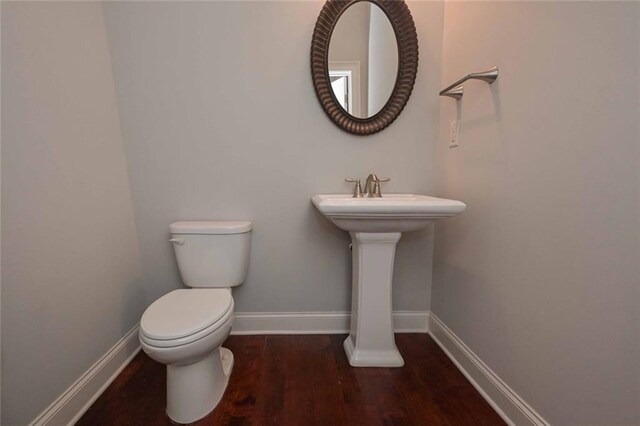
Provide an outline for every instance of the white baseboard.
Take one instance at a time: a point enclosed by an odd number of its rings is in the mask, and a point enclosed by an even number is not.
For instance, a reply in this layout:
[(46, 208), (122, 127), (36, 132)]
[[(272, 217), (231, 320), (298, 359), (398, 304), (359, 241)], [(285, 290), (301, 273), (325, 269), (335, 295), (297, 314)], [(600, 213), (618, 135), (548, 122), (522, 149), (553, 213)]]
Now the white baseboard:
[[(137, 325), (117, 343), (30, 424), (32, 426), (58, 426), (74, 424), (78, 420), (140, 350), (138, 335), (139, 326)], [(299, 313), (236, 313), (232, 334), (241, 335), (264, 334), (329, 334), (348, 333), (350, 314), (346, 312), (311, 312)], [(429, 312), (400, 311), (394, 313), (395, 332), (406, 332), (427, 333)]]
[[(231, 334), (236, 335), (290, 334), (344, 334), (349, 332), (350, 312), (287, 312), (285, 313), (236, 313)], [(429, 315), (429, 311), (397, 311), (393, 313), (394, 327), (395, 332), (406, 333), (427, 333)]]
[(41, 414), (29, 425), (36, 426), (45, 426), (72, 425), (78, 420), (140, 350), (140, 345), (138, 337), (138, 325), (136, 325), (91, 367)]
[(459, 338), (434, 314), (430, 313), (428, 330), (429, 334), (477, 390), (502, 418), (509, 425), (523, 425), (550, 426), (545, 420), (519, 396), (493, 371)]
[[(435, 315), (426, 311), (398, 311), (393, 314), (395, 332), (406, 333), (428, 333), (486, 400), (509, 425), (523, 425), (550, 426), (547, 422), (520, 397), (498, 376)], [(138, 335), (138, 325), (136, 325), (40, 415), (29, 425), (36, 426), (53, 426), (74, 424), (78, 420), (140, 350)], [(350, 312), (290, 312), (286, 313), (236, 313), (232, 333), (238, 335), (283, 334), (343, 334), (349, 331)]]
[[(427, 311), (398, 311), (393, 313), (395, 332), (414, 333), (428, 333), (477, 390), (505, 421), (508, 425), (523, 425), (550, 426), (543, 418), (519, 396), (434, 314)], [(45, 426), (72, 425), (78, 420), (140, 350), (138, 335), (138, 324), (118, 342), (29, 425), (36, 426)], [(284, 334), (343, 334), (349, 331), (350, 312), (289, 312), (287, 313), (236, 313), (232, 335)]]

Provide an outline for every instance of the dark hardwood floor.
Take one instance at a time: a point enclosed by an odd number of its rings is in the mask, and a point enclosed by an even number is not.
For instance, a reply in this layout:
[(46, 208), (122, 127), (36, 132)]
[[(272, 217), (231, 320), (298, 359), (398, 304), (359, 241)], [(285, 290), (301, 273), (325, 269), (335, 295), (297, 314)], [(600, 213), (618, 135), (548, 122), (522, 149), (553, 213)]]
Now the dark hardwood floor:
[[(212, 413), (195, 424), (200, 425), (464, 425), (501, 425), (505, 424), (427, 334), (396, 334), (396, 342), (405, 360), (403, 368), (355, 368), (350, 366), (342, 349), (343, 335), (230, 336), (225, 345), (235, 354), (235, 364), (228, 388), (221, 402)], [(171, 425), (165, 413), (165, 366), (153, 361), (141, 352), (123, 371), (79, 421), (76, 425)]]

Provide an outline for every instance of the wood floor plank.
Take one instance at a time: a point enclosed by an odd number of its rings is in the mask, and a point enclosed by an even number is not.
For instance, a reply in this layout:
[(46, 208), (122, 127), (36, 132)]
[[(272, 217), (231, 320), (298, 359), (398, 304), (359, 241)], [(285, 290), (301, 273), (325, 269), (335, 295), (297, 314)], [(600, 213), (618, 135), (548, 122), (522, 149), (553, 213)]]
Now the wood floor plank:
[(451, 425), (445, 414), (438, 406), (434, 397), (434, 389), (429, 388), (420, 378), (412, 367), (413, 365), (418, 363), (428, 365), (430, 363), (428, 353), (430, 349), (428, 345), (421, 345), (410, 351), (407, 347), (412, 335), (397, 335), (395, 340), (400, 351), (404, 354), (405, 364), (402, 368), (391, 369), (390, 373), (401, 395), (407, 402), (409, 408), (410, 420), (410, 424), (441, 426), (447, 426)]
[[(214, 424), (237, 425), (251, 425), (251, 419), (255, 410), (261, 377), (260, 373), (263, 367), (263, 356), (266, 344), (266, 336), (247, 336), (241, 340), (229, 339), (224, 345), (234, 353), (234, 366), (227, 390), (216, 410), (196, 424), (204, 426)], [(243, 368), (236, 368), (239, 364)]]
[(281, 360), (284, 364), (285, 370), (285, 399), (282, 425), (287, 425), (314, 424), (315, 415), (314, 410), (313, 385), (314, 387), (313, 375), (314, 369), (311, 365), (309, 358), (313, 356), (309, 343), (309, 339), (304, 336), (280, 336), (286, 344), (288, 348), (285, 355)]
[[(225, 344), (234, 354), (235, 366), (223, 399), (211, 414), (194, 424), (200, 426), (225, 425), (256, 425), (301, 426), (354, 425), (358, 426), (395, 425), (491, 426), (505, 424), (427, 334), (397, 334), (396, 342), (405, 360), (405, 366), (400, 368), (355, 368), (349, 365), (342, 345), (345, 335), (231, 336)], [(166, 368), (140, 352), (76, 424), (83, 426), (171, 425), (165, 413), (166, 397)]]
[[(310, 374), (308, 375), (313, 390), (314, 412), (314, 424), (318, 425), (337, 424), (335, 425), (347, 424), (347, 415), (341, 393), (341, 384), (338, 378), (338, 371), (337, 362), (330, 335), (317, 336), (319, 345), (314, 345), (312, 340), (307, 339), (309, 358), (308, 366)], [(339, 355), (344, 356), (341, 352)]]
[(251, 424), (274, 425), (279, 425), (283, 424), (282, 420), (284, 413), (285, 391), (285, 364), (284, 359), (288, 351), (287, 336), (267, 336), (261, 371), (260, 383), (258, 388), (256, 409), (252, 416)]

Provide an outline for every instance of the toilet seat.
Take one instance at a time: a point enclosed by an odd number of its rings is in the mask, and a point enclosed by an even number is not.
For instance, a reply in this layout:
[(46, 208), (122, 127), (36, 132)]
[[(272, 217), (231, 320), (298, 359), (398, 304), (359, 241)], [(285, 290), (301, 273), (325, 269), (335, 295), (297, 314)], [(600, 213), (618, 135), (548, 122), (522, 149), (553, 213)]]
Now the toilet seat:
[(170, 292), (156, 301), (144, 312), (140, 324), (140, 339), (148, 345), (156, 347), (173, 347), (188, 344), (200, 339), (214, 332), (231, 320), (234, 303), (230, 290), (225, 288), (219, 289), (205, 288), (207, 289), (181, 289)]

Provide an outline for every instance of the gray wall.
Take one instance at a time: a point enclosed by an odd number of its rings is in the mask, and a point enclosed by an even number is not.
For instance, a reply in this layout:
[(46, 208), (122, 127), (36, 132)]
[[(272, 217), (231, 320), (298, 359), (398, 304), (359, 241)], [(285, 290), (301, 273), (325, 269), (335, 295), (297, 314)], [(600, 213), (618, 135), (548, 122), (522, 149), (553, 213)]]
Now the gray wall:
[[(333, 126), (318, 105), (309, 76), (309, 46), (314, 23), (323, 2), (309, 2), (109, 3), (105, 5), (106, 29), (99, 3), (2, 3), (2, 423), (8, 425), (28, 423), (135, 324), (146, 304), (181, 284), (166, 234), (171, 221), (194, 219), (251, 219), (255, 224), (251, 269), (247, 282), (235, 291), (238, 311), (328, 311), (349, 309), (350, 269), (348, 237), (315, 212), (308, 200), (313, 193), (349, 191), (341, 179), (374, 171), (392, 178), (385, 190), (433, 193), (437, 187), (439, 195), (466, 201), (469, 207), (463, 216), (438, 223), (432, 310), (525, 400), (555, 425), (640, 423), (639, 321), (640, 225), (639, 30), (639, 3), (447, 3), (443, 29), (443, 4), (432, 2), (409, 2), (420, 36), (420, 68), (414, 92), (404, 113), (387, 131), (365, 138), (350, 136)], [(404, 236), (399, 245), (394, 292), (396, 310), (430, 308), (432, 229)], [(470, 83), (461, 105), (435, 96), (440, 87), (466, 73), (498, 63), (502, 75), (494, 86)], [(448, 123), (457, 116), (462, 120), (460, 148), (446, 149)], [(135, 201), (132, 206), (127, 167)]]
[(140, 284), (140, 268), (131, 197), (116, 105), (114, 86), (101, 6), (97, 3), (14, 3), (2, 2), (2, 350), (2, 425), (24, 425), (31, 421), (136, 324), (144, 306), (144, 291)]
[[(438, 132), (438, 99), (443, 3), (413, 2), (409, 3), (420, 32), (421, 59), (416, 87), (405, 111), (390, 128), (372, 137), (353, 137), (335, 127), (322, 111), (314, 93), (309, 70), (309, 51), (313, 27), (323, 3), (319, 2), (240, 2), (160, 3), (124, 2), (104, 4), (124, 139), (133, 192), (147, 303), (181, 285), (168, 237), (168, 225), (175, 220), (206, 219), (246, 219), (254, 221), (251, 264), (247, 282), (234, 290), (237, 312), (320, 311), (348, 311), (350, 296), (350, 259), (348, 235), (327, 222), (309, 203), (313, 193), (351, 191), (351, 186), (342, 182), (345, 177), (365, 177), (370, 170), (393, 179), (383, 190), (433, 193), (433, 151)], [(398, 251), (394, 293), (396, 309), (427, 310), (430, 302), (432, 240), (430, 231), (403, 236)]]
[[(468, 210), (460, 217), (437, 224), (436, 232), (432, 310), (484, 361), (547, 420), (556, 425), (631, 425), (640, 423), (640, 360), (639, 292), (640, 236), (639, 123), (640, 3), (541, 2), (447, 2), (445, 12), (442, 84), (450, 83), (466, 73), (499, 64), (500, 79), (491, 87), (479, 82), (467, 84), (458, 112), (452, 100), (442, 100), (438, 194), (467, 202)], [(461, 120), (460, 148), (447, 149), (448, 125), (459, 112)]]

